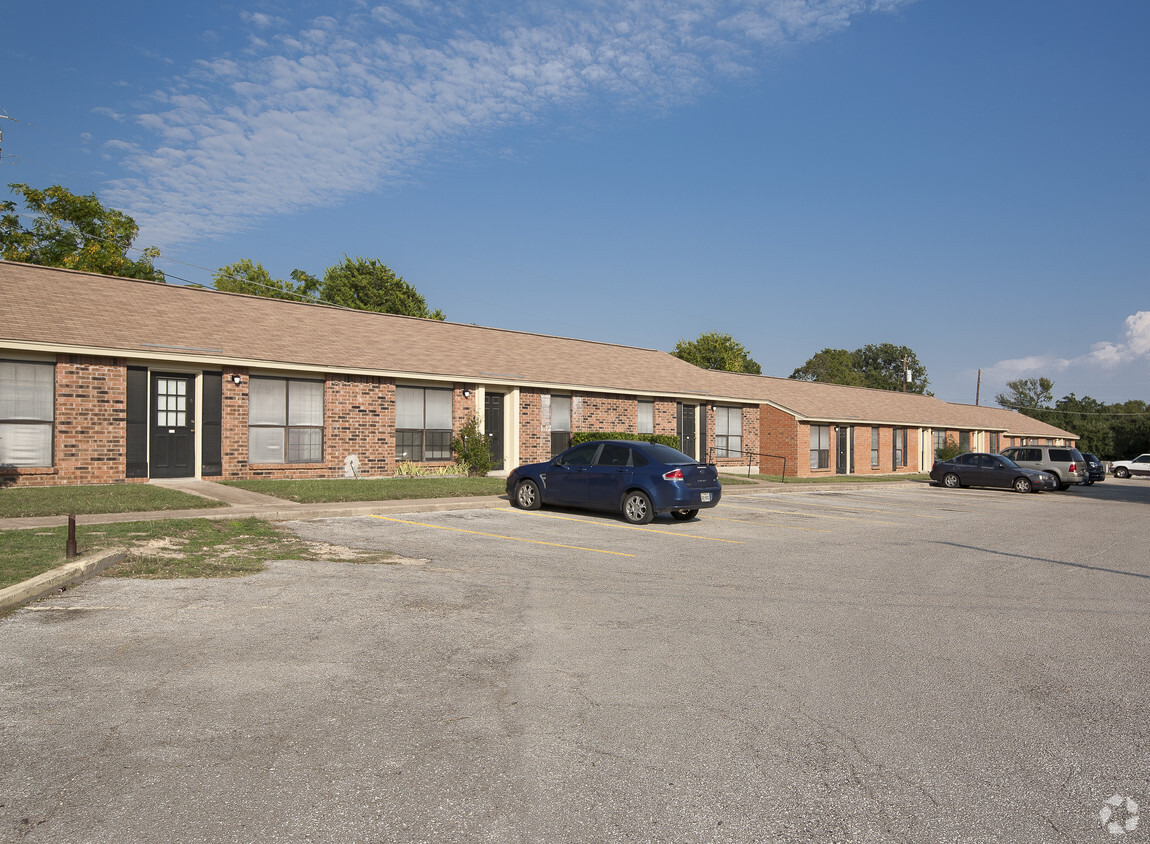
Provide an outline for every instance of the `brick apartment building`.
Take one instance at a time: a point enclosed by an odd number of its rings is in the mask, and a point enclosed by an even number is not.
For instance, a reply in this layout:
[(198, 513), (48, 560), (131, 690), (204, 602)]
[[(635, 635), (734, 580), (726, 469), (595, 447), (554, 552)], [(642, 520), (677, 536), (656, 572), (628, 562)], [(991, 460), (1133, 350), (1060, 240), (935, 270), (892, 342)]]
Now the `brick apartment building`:
[(565, 447), (575, 431), (654, 433), (679, 437), (682, 451), (735, 470), (797, 475), (915, 472), (929, 467), (939, 432), (965, 438), (976, 451), (1034, 439), (1070, 442), (1074, 435), (1009, 411), (950, 404), (930, 397), (702, 370), (661, 351), (159, 284), (0, 261), (0, 485), (115, 483), (174, 477), (214, 479), (385, 476), (395, 474), (401, 465), (452, 462), (451, 439), (474, 414), (502, 468), (545, 459)]

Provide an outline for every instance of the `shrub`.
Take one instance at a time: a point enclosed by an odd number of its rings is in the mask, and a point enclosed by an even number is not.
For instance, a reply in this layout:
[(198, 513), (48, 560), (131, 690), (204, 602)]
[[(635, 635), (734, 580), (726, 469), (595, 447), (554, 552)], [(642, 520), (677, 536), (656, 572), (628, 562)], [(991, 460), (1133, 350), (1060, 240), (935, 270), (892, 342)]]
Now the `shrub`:
[(940, 461), (947, 461), (965, 452), (965, 450), (960, 447), (958, 442), (954, 437), (948, 436), (944, 447), (937, 449), (937, 456)]
[(485, 476), (491, 469), (493, 463), (489, 445), (486, 438), (479, 428), (479, 418), (474, 413), (461, 428), (458, 436), (452, 440), (451, 446), (459, 463), (467, 467), (467, 475), (476, 476)]
[(571, 436), (571, 446), (585, 442), (597, 440), (627, 440), (663, 444), (676, 449), (680, 449), (680, 437), (672, 435), (650, 434), (638, 434), (623, 432), (573, 432)]

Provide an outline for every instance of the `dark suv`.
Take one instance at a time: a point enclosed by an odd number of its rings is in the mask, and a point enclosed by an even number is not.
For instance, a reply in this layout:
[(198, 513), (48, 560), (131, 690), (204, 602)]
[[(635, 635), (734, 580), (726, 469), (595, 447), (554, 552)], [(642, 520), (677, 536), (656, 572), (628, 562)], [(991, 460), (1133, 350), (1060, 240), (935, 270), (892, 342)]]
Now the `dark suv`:
[(1100, 458), (1093, 454), (1084, 452), (1083, 455), (1087, 464), (1088, 478), (1086, 485), (1090, 485), (1096, 482), (1104, 481), (1106, 478), (1106, 470)]
[(1089, 480), (1087, 463), (1083, 455), (1075, 448), (1067, 446), (1039, 445), (1028, 445), (1005, 448), (1001, 453), (1021, 466), (1046, 472), (1054, 476), (1059, 490), (1064, 490), (1075, 484), (1086, 484)]

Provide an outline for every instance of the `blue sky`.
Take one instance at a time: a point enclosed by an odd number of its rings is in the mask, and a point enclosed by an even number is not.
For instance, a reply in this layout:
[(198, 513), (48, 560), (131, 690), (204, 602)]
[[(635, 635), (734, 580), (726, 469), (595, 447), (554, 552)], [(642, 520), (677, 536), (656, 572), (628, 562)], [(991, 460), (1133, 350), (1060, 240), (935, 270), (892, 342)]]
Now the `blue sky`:
[(984, 405), (1013, 377), (1051, 376), (1057, 397), (1071, 392), (1111, 401), (1150, 396), (1150, 3), (1138, 0), (671, 0), (537, 2), (499, 6), (447, 2), (182, 4), (122, 2), (99, 6), (67, 0), (58, 4), (18, 3), (6, 10), (0, 60), (0, 181), (64, 186), (132, 214), (142, 226), (137, 246), (156, 245), (168, 275), (208, 284), (211, 270), (245, 257), (281, 278), (297, 267), (318, 275), (345, 255), (381, 258), (452, 320), (669, 350), (707, 330), (731, 333), (769, 374), (785, 376), (822, 348), (891, 342), (915, 349), (939, 398), (973, 403), (980, 368)]

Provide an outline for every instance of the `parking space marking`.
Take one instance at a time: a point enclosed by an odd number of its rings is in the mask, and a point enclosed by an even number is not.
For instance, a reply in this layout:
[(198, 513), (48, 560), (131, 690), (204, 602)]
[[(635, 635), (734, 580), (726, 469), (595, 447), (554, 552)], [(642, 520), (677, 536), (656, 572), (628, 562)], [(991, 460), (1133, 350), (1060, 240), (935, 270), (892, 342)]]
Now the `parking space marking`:
[(523, 511), (515, 508), (494, 508), (499, 511), (515, 513), (524, 516), (531, 516), (564, 520), (595, 524), (604, 524), (620, 528), (651, 532), (664, 535), (675, 536), (728, 543), (735, 544), (745, 544), (741, 541), (733, 540), (642, 527), (634, 525), (624, 525), (611, 522), (545, 513)]
[(899, 523), (874, 519), (857, 518), (845, 516), (837, 516), (828, 514), (806, 513), (766, 508), (748, 507), (724, 503), (725, 507), (761, 512), (766, 512), (784, 515), (796, 516), (802, 518), (807, 518), (841, 520), (893, 526), (898, 526)]
[(418, 522), (378, 515), (372, 515), (373, 518), (411, 525), (439, 529), (527, 543), (607, 554), (634, 558), (635, 554), (549, 542), (464, 529), (449, 526)]
[[(821, 507), (845, 510), (852, 512), (862, 512), (889, 513), (890, 509), (877, 509), (851, 506), (812, 501), (807, 496), (800, 499), (796, 496), (788, 500), (788, 503), (801, 504), (814, 507)], [(940, 516), (905, 512), (899, 514), (906, 515), (922, 518), (939, 519), (944, 518)]]
[(788, 525), (769, 523), (754, 522), (748, 519), (735, 519), (712, 516), (708, 516), (708, 521), (722, 521), (733, 522), (764, 527), (772, 527), (812, 532), (817, 532), (830, 533), (831, 531), (827, 529)]

